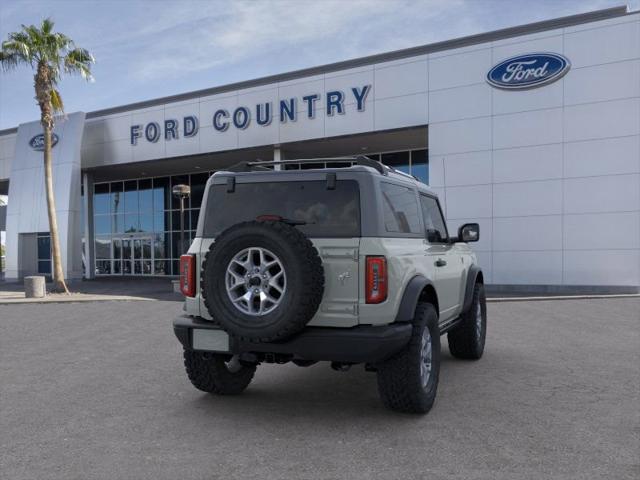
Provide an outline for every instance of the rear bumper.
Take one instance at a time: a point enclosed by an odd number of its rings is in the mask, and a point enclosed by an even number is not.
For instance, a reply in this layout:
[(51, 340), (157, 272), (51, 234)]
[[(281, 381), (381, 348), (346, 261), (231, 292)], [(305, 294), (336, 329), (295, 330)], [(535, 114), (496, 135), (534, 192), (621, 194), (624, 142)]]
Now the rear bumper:
[[(229, 353), (235, 354), (246, 353), (287, 355), (295, 359), (352, 363), (373, 363), (383, 361), (399, 351), (408, 343), (411, 335), (412, 327), (410, 323), (396, 323), (382, 326), (369, 326), (365, 325), (348, 328), (308, 327), (292, 338), (281, 342), (255, 343), (244, 342), (229, 336)], [(212, 330), (220, 330), (219, 326), (200, 318), (183, 315), (175, 319), (173, 323), (175, 334), (186, 350), (193, 350), (193, 331), (197, 329)]]

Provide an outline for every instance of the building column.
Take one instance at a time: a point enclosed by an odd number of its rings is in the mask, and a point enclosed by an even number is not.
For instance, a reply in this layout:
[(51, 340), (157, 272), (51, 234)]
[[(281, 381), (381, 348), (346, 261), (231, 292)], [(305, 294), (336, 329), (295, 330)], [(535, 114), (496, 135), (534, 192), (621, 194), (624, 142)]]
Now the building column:
[[(273, 160), (276, 161), (281, 161), (282, 157), (281, 150), (279, 145), (274, 146)], [(274, 165), (274, 170), (282, 170), (282, 165), (278, 164)]]
[(83, 201), (83, 207), (84, 245), (84, 249), (85, 279), (93, 279), (95, 276), (95, 262), (94, 243), (93, 208), (93, 175), (87, 172), (83, 172), (83, 188), (84, 192)]

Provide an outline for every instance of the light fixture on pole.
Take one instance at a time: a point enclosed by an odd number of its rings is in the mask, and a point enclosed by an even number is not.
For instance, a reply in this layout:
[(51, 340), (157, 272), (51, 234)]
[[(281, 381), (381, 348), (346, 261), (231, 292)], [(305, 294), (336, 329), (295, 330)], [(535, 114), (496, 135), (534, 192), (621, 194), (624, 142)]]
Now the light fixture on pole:
[(173, 186), (172, 191), (173, 195), (180, 200), (180, 241), (179, 254), (181, 255), (185, 253), (184, 242), (184, 204), (185, 200), (189, 197), (191, 192), (189, 186), (184, 184), (180, 184)]

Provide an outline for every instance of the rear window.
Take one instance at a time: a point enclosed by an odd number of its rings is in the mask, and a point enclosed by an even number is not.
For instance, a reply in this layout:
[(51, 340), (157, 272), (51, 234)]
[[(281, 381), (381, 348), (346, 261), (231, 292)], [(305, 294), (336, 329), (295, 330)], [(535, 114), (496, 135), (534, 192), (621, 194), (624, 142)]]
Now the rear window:
[(411, 189), (403, 186), (391, 184), (383, 182), (381, 185), (385, 228), (387, 232), (398, 233), (421, 233), (418, 205), (415, 192)]
[(262, 215), (275, 215), (287, 219), (306, 223), (296, 227), (310, 237), (360, 237), (360, 207), (358, 183), (353, 180), (338, 180), (334, 190), (328, 190), (326, 181), (312, 181), (257, 183), (236, 183), (235, 192), (227, 192), (227, 185), (214, 185), (210, 188), (205, 217), (204, 233), (205, 237), (214, 237), (232, 225), (245, 221), (251, 221)]

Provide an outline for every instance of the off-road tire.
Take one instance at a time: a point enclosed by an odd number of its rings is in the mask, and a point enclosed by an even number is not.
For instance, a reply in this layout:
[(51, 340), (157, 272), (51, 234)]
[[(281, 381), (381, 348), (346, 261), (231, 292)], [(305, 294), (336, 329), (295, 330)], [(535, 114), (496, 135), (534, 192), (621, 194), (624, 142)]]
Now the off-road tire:
[[(476, 283), (474, 287), (472, 302), (469, 310), (462, 315), (462, 320), (460, 324), (448, 333), (448, 341), (450, 353), (456, 358), (472, 360), (477, 360), (481, 358), (483, 354), (485, 344), (487, 323), (485, 290), (483, 283)], [(478, 330), (478, 314), (481, 314), (480, 327)]]
[[(401, 351), (391, 358), (377, 365), (377, 376), (379, 393), (385, 406), (396, 411), (410, 413), (427, 413), (432, 407), (435, 400), (438, 384), (440, 361), (440, 334), (438, 326), (438, 316), (435, 307), (428, 303), (419, 303), (415, 311), (412, 334), (408, 345)], [(432, 369), (425, 388), (422, 384), (421, 369), (420, 365), (422, 361), (421, 354), (423, 333), (426, 328), (429, 332), (431, 341), (432, 357)]]
[[(254, 342), (268, 342), (286, 339), (303, 329), (317, 311), (322, 300), (324, 289), (324, 271), (320, 256), (310, 240), (294, 226), (275, 221), (252, 221), (236, 224), (220, 234), (207, 252), (201, 271), (201, 288), (205, 305), (213, 319), (229, 334), (245, 341)], [(226, 291), (225, 278), (227, 266), (233, 257), (242, 250), (250, 247), (263, 247), (274, 253), (283, 262), (286, 278), (286, 290), (279, 304), (273, 311), (261, 316), (244, 314), (233, 305)]]
[(250, 383), (256, 370), (256, 365), (239, 365), (237, 371), (231, 371), (227, 363), (229, 356), (227, 355), (211, 354), (202, 352), (184, 350), (184, 364), (189, 379), (194, 386), (198, 389), (205, 392), (223, 395), (236, 395), (242, 393)]

